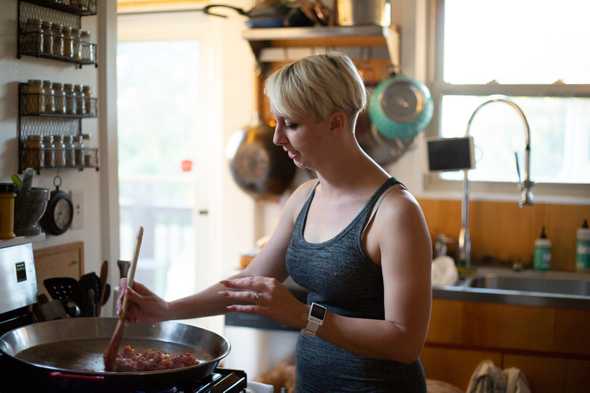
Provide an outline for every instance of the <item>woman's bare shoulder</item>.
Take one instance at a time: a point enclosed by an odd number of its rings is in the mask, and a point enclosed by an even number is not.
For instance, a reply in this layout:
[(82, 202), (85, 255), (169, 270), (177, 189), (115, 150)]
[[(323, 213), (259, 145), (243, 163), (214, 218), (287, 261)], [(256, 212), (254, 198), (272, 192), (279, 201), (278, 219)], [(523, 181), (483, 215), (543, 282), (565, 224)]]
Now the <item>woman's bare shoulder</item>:
[(423, 221), (423, 212), (416, 198), (404, 187), (400, 185), (391, 187), (385, 194), (377, 213), (377, 216), (386, 226), (399, 224), (403, 225), (409, 222)]
[(317, 179), (310, 179), (297, 187), (290, 196), (288, 200), (285, 208), (289, 211), (292, 216), (294, 220), (303, 206), (308, 197), (318, 181)]

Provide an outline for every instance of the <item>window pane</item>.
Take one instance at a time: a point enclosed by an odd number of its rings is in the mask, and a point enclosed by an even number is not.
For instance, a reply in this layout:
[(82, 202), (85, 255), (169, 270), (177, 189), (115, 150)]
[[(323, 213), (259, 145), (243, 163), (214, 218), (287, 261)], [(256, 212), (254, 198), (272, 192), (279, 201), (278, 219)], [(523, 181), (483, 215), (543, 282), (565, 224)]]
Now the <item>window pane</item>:
[[(551, 183), (590, 183), (590, 116), (590, 98), (580, 98), (515, 97), (514, 101), (522, 108), (528, 119), (531, 130), (531, 176), (534, 182)], [(492, 103), (480, 110), (474, 119), (470, 132), (474, 138), (475, 146), (476, 169), (470, 171), (470, 179), (482, 181), (497, 181), (516, 182), (517, 178), (514, 154), (515, 150), (519, 152), (522, 171), (524, 156), (524, 126), (520, 117), (513, 108), (502, 103)], [(441, 137), (464, 136), (468, 119), (475, 108), (487, 98), (475, 96), (443, 96), (441, 111)], [(441, 173), (442, 179), (462, 179), (462, 172)]]
[(587, 19), (590, 14), (590, 1), (584, 0), (445, 0), (444, 15), (444, 81), (454, 84), (483, 84), (493, 80), (506, 84), (548, 84), (560, 79), (566, 83), (577, 84), (590, 84), (590, 52), (584, 42), (590, 35), (590, 24)]

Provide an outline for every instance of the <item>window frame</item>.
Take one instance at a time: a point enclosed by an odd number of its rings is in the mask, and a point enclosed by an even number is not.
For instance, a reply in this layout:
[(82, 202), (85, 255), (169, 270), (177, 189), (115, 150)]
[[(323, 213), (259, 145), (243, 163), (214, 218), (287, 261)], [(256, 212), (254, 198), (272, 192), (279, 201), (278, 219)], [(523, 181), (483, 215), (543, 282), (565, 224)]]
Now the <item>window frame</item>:
[[(459, 95), (486, 96), (500, 94), (508, 96), (590, 98), (590, 84), (566, 84), (562, 83), (544, 84), (502, 84), (495, 82), (484, 84), (451, 84), (443, 81), (444, 69), (443, 55), (444, 51), (444, 20), (445, 0), (429, 0), (426, 16), (427, 42), (427, 52), (426, 56), (428, 83), (435, 106), (435, 110), (430, 124), (425, 133), (426, 138), (440, 137), (440, 111), (443, 95)], [(533, 193), (537, 202), (549, 202), (590, 203), (590, 184), (582, 183), (535, 183)], [(519, 200), (517, 176), (515, 172), (514, 182), (470, 181), (472, 195), (478, 199), (509, 200)], [(439, 173), (431, 173), (426, 169), (422, 180), (424, 191), (430, 194), (444, 194), (462, 192), (463, 188), (463, 181), (442, 179)], [(534, 138), (531, 143), (532, 151), (536, 147)], [(530, 175), (535, 182), (535, 172)]]

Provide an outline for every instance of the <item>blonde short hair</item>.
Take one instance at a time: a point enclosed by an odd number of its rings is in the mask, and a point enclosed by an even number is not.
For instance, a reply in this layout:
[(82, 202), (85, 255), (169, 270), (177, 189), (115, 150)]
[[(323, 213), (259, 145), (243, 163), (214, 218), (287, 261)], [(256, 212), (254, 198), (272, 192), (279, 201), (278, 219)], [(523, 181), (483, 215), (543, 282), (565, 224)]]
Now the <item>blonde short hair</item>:
[(269, 99), (272, 110), (295, 119), (312, 115), (317, 122), (327, 119), (333, 112), (342, 111), (354, 118), (365, 107), (367, 98), (364, 84), (355, 66), (349, 57), (336, 53), (308, 56), (298, 61), (284, 66), (269, 76), (265, 83), (265, 93)]

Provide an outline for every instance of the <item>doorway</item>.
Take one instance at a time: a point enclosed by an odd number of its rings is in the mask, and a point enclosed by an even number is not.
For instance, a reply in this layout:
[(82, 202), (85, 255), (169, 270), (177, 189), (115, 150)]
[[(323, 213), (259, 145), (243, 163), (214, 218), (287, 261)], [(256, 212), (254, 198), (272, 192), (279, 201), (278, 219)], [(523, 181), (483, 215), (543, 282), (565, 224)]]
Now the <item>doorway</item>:
[[(122, 15), (118, 16), (117, 73), (118, 152), (120, 257), (131, 260), (137, 230), (141, 224), (146, 229), (136, 279), (168, 301), (192, 294), (208, 286), (220, 277), (211, 277), (206, 265), (212, 261), (210, 245), (215, 244), (211, 230), (215, 196), (208, 187), (218, 170), (220, 152), (214, 147), (221, 146), (223, 133), (217, 114), (221, 111), (219, 100), (207, 92), (215, 91), (222, 76), (216, 47), (208, 18), (197, 12)], [(219, 318), (206, 318), (190, 322), (215, 331), (223, 328)]]

